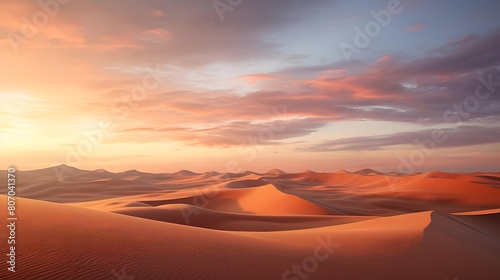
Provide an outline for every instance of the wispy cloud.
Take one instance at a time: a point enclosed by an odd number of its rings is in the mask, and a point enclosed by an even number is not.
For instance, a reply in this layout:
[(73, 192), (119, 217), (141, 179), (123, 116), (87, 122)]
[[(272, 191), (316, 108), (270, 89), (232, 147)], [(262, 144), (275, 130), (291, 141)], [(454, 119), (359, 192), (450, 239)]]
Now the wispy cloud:
[(357, 137), (328, 140), (309, 146), (298, 149), (304, 151), (350, 151), (379, 150), (390, 146), (399, 145), (414, 145), (427, 139), (432, 139), (434, 131), (438, 131), (446, 141), (439, 144), (439, 147), (461, 147), (484, 144), (500, 143), (500, 127), (488, 127), (466, 126), (461, 126), (456, 128), (438, 129), (429, 129), (411, 132), (405, 132), (392, 134), (363, 137)]
[(424, 23), (420, 23), (418, 24), (412, 25), (405, 28), (406, 30), (413, 31), (419, 31), (425, 28), (426, 26), (426, 24)]

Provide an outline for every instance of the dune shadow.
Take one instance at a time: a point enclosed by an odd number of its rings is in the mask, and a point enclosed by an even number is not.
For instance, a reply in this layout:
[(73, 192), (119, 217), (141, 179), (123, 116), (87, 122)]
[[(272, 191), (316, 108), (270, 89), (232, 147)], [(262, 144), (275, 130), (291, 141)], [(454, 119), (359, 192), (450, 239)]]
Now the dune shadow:
[(256, 214), (249, 211), (245, 211), (240, 205), (237, 200), (229, 198), (218, 197), (211, 199), (207, 197), (201, 196), (196, 196), (194, 197), (190, 197), (175, 199), (159, 200), (137, 201), (136, 203), (144, 204), (155, 207), (166, 205), (180, 204), (184, 204), (191, 205), (203, 208), (217, 211), (230, 213), (251, 214)]

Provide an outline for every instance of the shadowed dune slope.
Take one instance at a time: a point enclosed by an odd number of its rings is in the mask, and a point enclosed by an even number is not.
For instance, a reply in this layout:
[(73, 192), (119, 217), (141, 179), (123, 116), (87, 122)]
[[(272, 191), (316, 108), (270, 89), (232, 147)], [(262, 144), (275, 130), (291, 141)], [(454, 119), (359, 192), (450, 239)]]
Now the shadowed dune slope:
[(78, 203), (72, 204), (78, 206), (91, 208), (101, 210), (112, 210), (121, 207), (128, 207), (132, 203), (138, 203), (137, 205), (156, 207), (164, 205), (177, 204), (188, 204), (220, 212), (244, 214), (275, 215), (324, 215), (329, 213), (329, 211), (302, 198), (280, 191), (270, 184), (265, 185), (245, 188), (212, 187), (207, 189), (183, 190), (172, 192), (160, 192), (149, 194), (124, 197)]
[(361, 216), (305, 215), (281, 215), (277, 216), (269, 215), (254, 215), (227, 213), (210, 210), (192, 205), (176, 204), (169, 204), (157, 207), (127, 207), (115, 209), (112, 212), (126, 215), (167, 222), (206, 228), (234, 231), (278, 231), (298, 229), (322, 227), (357, 222), (377, 218), (373, 216)]

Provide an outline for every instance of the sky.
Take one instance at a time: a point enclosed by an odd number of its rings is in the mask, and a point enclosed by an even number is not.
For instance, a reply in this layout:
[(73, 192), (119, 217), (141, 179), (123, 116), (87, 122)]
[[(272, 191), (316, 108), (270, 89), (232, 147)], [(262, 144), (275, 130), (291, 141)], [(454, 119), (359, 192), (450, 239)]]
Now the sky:
[(1, 2), (0, 37), (0, 170), (12, 165), (23, 171), (64, 164), (83, 169), (106, 169), (112, 171), (135, 169), (152, 172), (172, 172), (180, 170), (234, 172), (249, 170), (262, 172), (275, 168), (295, 173), (308, 169), (321, 172), (370, 168), (382, 171), (417, 172), (436, 170), (453, 172), (500, 171), (500, 16), (500, 1), (474, 1), (386, 0), (382, 1), (298, 0), (106, 0), (60, 0), (24, 1), (6, 0)]

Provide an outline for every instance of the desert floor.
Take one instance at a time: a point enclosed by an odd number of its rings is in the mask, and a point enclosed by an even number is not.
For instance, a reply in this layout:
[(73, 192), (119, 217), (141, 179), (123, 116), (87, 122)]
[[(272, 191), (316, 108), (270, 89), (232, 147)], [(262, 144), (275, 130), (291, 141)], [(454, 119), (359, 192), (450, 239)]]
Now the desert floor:
[[(329, 173), (304, 172), (291, 174), (275, 169), (263, 174), (248, 172), (237, 174), (179, 172), (168, 174), (150, 174), (134, 170), (113, 174), (104, 170), (87, 171), (61, 165), (64, 176), (57, 176), (53, 168), (17, 172), (16, 273), (7, 270), (8, 245), (5, 237), (6, 229), (1, 231), (2, 266), (0, 279), (114, 279), (118, 280), (165, 279), (189, 280), (194, 279), (287, 279), (292, 280), (315, 279), (355, 280), (372, 279), (465, 280), (500, 279), (500, 173), (456, 173), (431, 172), (420, 174), (384, 174), (368, 169), (353, 172), (341, 171)], [(5, 222), (7, 214), (6, 192), (3, 188), (1, 217)], [(7, 171), (0, 171), (0, 182), (7, 182)]]

